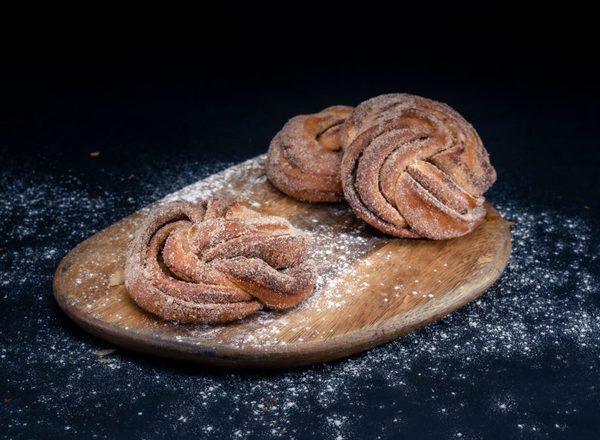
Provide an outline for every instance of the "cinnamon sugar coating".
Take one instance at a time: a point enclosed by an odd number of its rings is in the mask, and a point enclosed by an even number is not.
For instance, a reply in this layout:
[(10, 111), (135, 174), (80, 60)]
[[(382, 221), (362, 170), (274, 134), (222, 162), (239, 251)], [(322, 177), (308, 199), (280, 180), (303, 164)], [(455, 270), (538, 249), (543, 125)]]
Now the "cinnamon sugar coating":
[(136, 233), (127, 250), (125, 266), (125, 285), (130, 295), (138, 305), (147, 311), (163, 318), (188, 323), (221, 323), (244, 318), (263, 308), (284, 309), (294, 307), (308, 297), (314, 289), (316, 281), (316, 269), (312, 260), (307, 259), (308, 238), (283, 218), (262, 215), (237, 202), (229, 206), (213, 198), (205, 206), (181, 201), (155, 207)]
[(352, 108), (345, 106), (332, 106), (312, 115), (300, 115), (290, 119), (273, 139), (269, 148), (266, 169), (267, 175), (272, 184), (284, 193), (299, 200), (315, 202), (334, 202), (343, 200), (343, 192), (340, 177), (340, 168), (342, 153), (341, 148), (340, 129), (351, 113)]
[(387, 94), (370, 99), (358, 105), (340, 129), (344, 153), (341, 165), (342, 182), (345, 198), (358, 216), (374, 227), (393, 236), (415, 238), (446, 239), (463, 235), (471, 231), (484, 220), (485, 213), (483, 193), (495, 182), (496, 174), (485, 149), (475, 129), (455, 111), (445, 104), (409, 94)]

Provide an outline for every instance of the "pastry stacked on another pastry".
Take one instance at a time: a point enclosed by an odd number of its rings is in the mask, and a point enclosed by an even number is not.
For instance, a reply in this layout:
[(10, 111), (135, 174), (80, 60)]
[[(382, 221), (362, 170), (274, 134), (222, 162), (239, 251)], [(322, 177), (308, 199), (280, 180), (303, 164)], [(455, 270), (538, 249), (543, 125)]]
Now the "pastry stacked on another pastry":
[[(497, 177), (488, 155), (475, 129), (455, 111), (445, 104), (409, 94), (386, 94), (367, 100), (351, 111), (345, 106), (344, 121), (335, 123), (335, 160), (324, 159), (331, 150), (316, 147), (319, 130), (293, 130), (294, 136), (288, 135), (289, 125), (298, 125), (297, 121), (316, 116), (298, 116), (289, 121), (272, 142), (267, 161), (267, 174), (273, 184), (287, 194), (302, 200), (313, 201), (338, 201), (340, 197), (308, 197), (288, 190), (288, 186), (299, 187), (304, 175), (307, 182), (313, 182), (315, 176), (325, 175), (325, 166), (331, 166), (327, 175), (341, 182), (343, 196), (358, 217), (383, 232), (397, 237), (443, 239), (460, 236), (470, 232), (484, 220), (485, 212), (483, 195)], [(293, 174), (279, 158), (278, 144), (303, 159), (303, 167), (293, 168)], [(339, 107), (332, 107), (316, 115), (322, 114)]]
[(238, 202), (228, 206), (217, 200), (210, 200), (205, 206), (181, 201), (153, 208), (128, 247), (125, 265), (125, 285), (130, 295), (140, 307), (163, 318), (188, 323), (221, 323), (243, 318), (265, 307), (273, 309), (287, 309), (295, 306), (308, 297), (315, 287), (316, 271), (313, 261), (307, 258), (308, 248), (307, 237), (283, 218), (261, 215)]

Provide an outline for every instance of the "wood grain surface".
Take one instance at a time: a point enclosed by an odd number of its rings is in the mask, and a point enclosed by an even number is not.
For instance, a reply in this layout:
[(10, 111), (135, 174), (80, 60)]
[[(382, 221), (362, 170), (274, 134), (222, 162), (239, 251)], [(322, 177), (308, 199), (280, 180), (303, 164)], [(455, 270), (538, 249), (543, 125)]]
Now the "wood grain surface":
[(124, 251), (133, 233), (145, 214), (144, 210), (127, 217), (82, 242), (66, 255), (57, 268), (54, 280), (54, 295), (63, 311), (84, 329), (100, 338), (123, 347), (156, 355), (227, 367), (278, 368), (307, 365), (342, 358), (386, 342), (443, 317), (476, 298), (498, 279), (507, 264), (511, 247), (509, 225), (488, 203), (486, 221), (472, 233), (461, 238), (444, 241), (395, 239), (384, 236), (366, 226), (343, 204), (311, 204), (294, 201), (273, 188), (264, 176), (264, 155), (215, 174), (166, 198), (196, 200), (215, 195), (227, 200), (246, 199), (260, 212), (282, 216), (311, 235), (320, 277), (318, 288), (306, 302), (287, 312), (263, 311), (242, 321), (220, 326), (185, 325), (161, 320), (141, 310), (129, 297), (123, 285)]

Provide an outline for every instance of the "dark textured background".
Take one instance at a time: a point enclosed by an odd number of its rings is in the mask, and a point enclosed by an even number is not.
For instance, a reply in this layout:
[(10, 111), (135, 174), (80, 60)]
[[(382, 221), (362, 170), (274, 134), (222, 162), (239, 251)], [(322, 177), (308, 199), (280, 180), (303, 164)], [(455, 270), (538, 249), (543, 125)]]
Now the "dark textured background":
[[(280, 12), (276, 18), (262, 11), (230, 7), (177, 16), (159, 10), (154, 17), (78, 10), (79, 20), (49, 21), (42, 11), (22, 24), (9, 23), (2, 30), (2, 64), (0, 72), (0, 272), (0, 435), (7, 438), (78, 437), (189, 437), (398, 438), (400, 434), (431, 438), (597, 438), (600, 427), (599, 357), (598, 240), (599, 151), (598, 68), (591, 15), (584, 10), (522, 9), (464, 2), (452, 5), (347, 11), (304, 7)], [(63, 255), (85, 237), (158, 198), (223, 167), (264, 152), (272, 136), (289, 117), (335, 104), (354, 105), (369, 97), (400, 90), (448, 102), (478, 128), (500, 177), (489, 198), (518, 220), (512, 267), (478, 305), (469, 306), (442, 322), (355, 359), (298, 371), (263, 374), (256, 372), (227, 373), (159, 360), (118, 349), (105, 364), (91, 353), (107, 345), (81, 332), (63, 316), (51, 296), (51, 273)], [(497, 318), (515, 344), (503, 346), (501, 330), (476, 330)], [(507, 306), (509, 299), (529, 298), (533, 305)], [(555, 340), (540, 336), (549, 332), (556, 323)], [(443, 342), (450, 333), (453, 344)]]

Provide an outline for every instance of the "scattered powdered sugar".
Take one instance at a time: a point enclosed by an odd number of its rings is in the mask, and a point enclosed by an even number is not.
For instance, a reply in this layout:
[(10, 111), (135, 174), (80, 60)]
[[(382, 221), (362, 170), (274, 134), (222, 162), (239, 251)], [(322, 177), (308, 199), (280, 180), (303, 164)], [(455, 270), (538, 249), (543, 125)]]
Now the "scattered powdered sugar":
[[(152, 169), (132, 181), (105, 172), (105, 183), (96, 189), (72, 176), (17, 175), (6, 173), (0, 177), (4, 203), (0, 207), (0, 296), (3, 318), (0, 327), (0, 421), (2, 438), (53, 436), (112, 438), (130, 433), (142, 437), (167, 436), (194, 436), (200, 438), (397, 438), (402, 435), (427, 433), (432, 438), (487, 439), (494, 431), (510, 438), (583, 437), (595, 421), (600, 393), (598, 382), (600, 363), (600, 245), (590, 210), (567, 206), (559, 211), (516, 200), (508, 182), (498, 182), (492, 197), (502, 215), (513, 222), (513, 253), (504, 275), (481, 298), (440, 321), (393, 342), (339, 362), (297, 370), (273, 372), (222, 371), (157, 359), (119, 349), (83, 333), (62, 314), (51, 296), (52, 273), (63, 254), (85, 237), (164, 194), (165, 190), (224, 168), (224, 163), (170, 168), (157, 175)], [(361, 240), (349, 235), (333, 245), (343, 254)], [(325, 257), (330, 249), (317, 245), (318, 252)], [(344, 271), (344, 259), (331, 269)], [(344, 298), (331, 297), (332, 307)]]
[[(212, 197), (231, 198), (250, 201), (252, 192), (253, 184), (250, 180), (256, 180), (265, 181), (263, 161), (249, 160), (239, 164), (225, 169), (206, 178), (168, 195), (159, 201), (162, 203), (168, 203), (175, 200), (184, 200), (192, 202), (207, 200)], [(244, 182), (242, 185), (233, 185), (231, 180), (238, 180)], [(233, 179), (234, 175), (238, 179)]]

